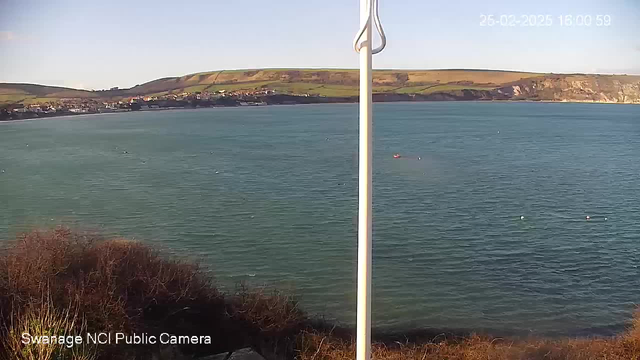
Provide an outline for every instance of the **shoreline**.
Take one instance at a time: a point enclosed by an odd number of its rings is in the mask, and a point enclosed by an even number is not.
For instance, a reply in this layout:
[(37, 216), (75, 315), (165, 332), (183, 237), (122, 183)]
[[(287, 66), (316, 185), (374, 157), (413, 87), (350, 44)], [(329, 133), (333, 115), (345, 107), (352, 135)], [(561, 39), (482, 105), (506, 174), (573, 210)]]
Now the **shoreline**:
[[(115, 115), (125, 113), (143, 113), (165, 111), (199, 110), (210, 109), (249, 108), (257, 108), (275, 106), (327, 105), (334, 104), (358, 104), (358, 101), (350, 101), (346, 99), (343, 101), (317, 102), (281, 103), (275, 103), (259, 105), (214, 106), (188, 107), (173, 107), (150, 109), (113, 112), (101, 112), (72, 114), (67, 114), (38, 117), (32, 117), (21, 119), (16, 119), (0, 120), (0, 124), (27, 121), (79, 117), (83, 117), (101, 115)], [(410, 103), (456, 103), (460, 102), (465, 103), (508, 103), (512, 104), (525, 103), (566, 104), (583, 104), (606, 105), (619, 105), (640, 106), (640, 103), (603, 102), (595, 101), (580, 101), (576, 100), (572, 101), (536, 100), (501, 100), (489, 99), (487, 100), (422, 100), (374, 101), (374, 104), (389, 103), (401, 103), (405, 104)]]

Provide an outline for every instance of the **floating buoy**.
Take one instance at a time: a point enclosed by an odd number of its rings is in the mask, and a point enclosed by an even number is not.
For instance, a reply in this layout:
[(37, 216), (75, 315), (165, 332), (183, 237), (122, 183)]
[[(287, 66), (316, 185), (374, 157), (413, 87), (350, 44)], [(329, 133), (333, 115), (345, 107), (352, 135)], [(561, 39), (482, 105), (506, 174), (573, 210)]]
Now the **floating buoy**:
[(397, 158), (396, 159), (401, 157), (401, 155), (399, 154), (395, 154), (394, 153), (393, 158)]
[(524, 220), (525, 217), (524, 216), (520, 216), (520, 219), (523, 220)]
[(421, 160), (421, 157), (418, 157), (418, 160)]
[(609, 218), (605, 217), (604, 220), (607, 221), (608, 219)]
[(586, 218), (586, 220), (590, 220), (591, 218), (591, 217), (587, 215)]

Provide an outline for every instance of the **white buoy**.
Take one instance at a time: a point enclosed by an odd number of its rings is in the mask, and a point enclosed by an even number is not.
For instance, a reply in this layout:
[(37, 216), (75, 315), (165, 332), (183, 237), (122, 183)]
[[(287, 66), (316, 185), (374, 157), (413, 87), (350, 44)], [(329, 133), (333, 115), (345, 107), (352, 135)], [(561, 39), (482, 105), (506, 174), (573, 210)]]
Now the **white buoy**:
[(524, 216), (520, 216), (520, 219), (523, 220), (524, 220), (525, 217)]
[(607, 221), (608, 219), (609, 218), (605, 217), (604, 220)]
[(586, 220), (590, 220), (591, 219), (590, 216), (587, 215), (586, 218)]

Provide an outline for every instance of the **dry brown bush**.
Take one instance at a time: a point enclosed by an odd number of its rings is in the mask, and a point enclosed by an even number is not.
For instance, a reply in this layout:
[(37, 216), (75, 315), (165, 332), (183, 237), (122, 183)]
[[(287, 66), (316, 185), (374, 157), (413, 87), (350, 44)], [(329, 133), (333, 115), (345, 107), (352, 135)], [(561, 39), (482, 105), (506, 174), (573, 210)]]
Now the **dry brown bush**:
[[(279, 292), (251, 291), (242, 286), (235, 294), (224, 295), (216, 289), (210, 276), (193, 263), (175, 260), (146, 245), (121, 239), (107, 240), (95, 235), (76, 233), (61, 227), (50, 231), (36, 231), (22, 235), (0, 255), (0, 358), (15, 359), (52, 358), (34, 348), (26, 351), (10, 337), (25, 329), (72, 333), (113, 331), (155, 334), (163, 332), (179, 335), (210, 335), (214, 343), (210, 345), (180, 348), (183, 353), (198, 355), (210, 354), (251, 346), (268, 359), (333, 360), (352, 359), (355, 355), (355, 346), (350, 329), (339, 328), (307, 317), (293, 298)], [(398, 342), (391, 337), (379, 339), (373, 346), (373, 359), (389, 360), (404, 359), (429, 360), (593, 360), (640, 360), (640, 312), (628, 331), (615, 338), (538, 339), (510, 340), (476, 335), (437, 337), (428, 342), (416, 336), (412, 341)], [(134, 350), (121, 346), (100, 348), (96, 355), (90, 352), (73, 357), (57, 357), (76, 360), (95, 355), (99, 359), (148, 358), (150, 349)]]
[[(474, 335), (457, 339), (448, 339), (420, 344), (396, 342), (392, 344), (376, 343), (372, 344), (372, 358), (378, 360), (397, 360), (404, 359), (427, 360), (640, 360), (640, 313), (636, 313), (632, 327), (624, 334), (617, 337), (603, 338), (576, 338), (511, 340)], [(346, 339), (342, 336), (335, 336), (330, 333), (313, 331), (305, 331), (300, 334), (297, 341), (297, 360), (346, 360), (355, 358), (355, 342), (351, 339)]]
[(12, 314), (11, 319), (5, 334), (5, 345), (7, 349), (7, 359), (11, 358), (17, 360), (92, 360), (96, 358), (97, 350), (93, 345), (85, 343), (78, 345), (68, 346), (58, 343), (53, 344), (36, 343), (24, 344), (22, 334), (26, 333), (32, 336), (61, 336), (65, 338), (76, 335), (77, 330), (86, 330), (84, 320), (79, 316), (77, 308), (71, 305), (64, 310), (57, 310), (53, 305), (50, 299), (46, 299), (39, 304), (29, 306), (20, 313)]

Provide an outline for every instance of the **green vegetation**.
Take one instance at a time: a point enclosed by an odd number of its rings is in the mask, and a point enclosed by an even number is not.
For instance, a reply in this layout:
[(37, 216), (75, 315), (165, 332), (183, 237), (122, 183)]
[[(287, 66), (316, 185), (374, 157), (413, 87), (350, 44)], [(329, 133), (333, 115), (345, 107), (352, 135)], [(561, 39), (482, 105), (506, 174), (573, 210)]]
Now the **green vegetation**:
[(351, 97), (358, 96), (359, 92), (359, 88), (357, 86), (335, 85), (323, 85), (313, 90), (313, 94), (322, 96), (331, 97)]
[(17, 93), (19, 94), (4, 94), (0, 95), (0, 104), (5, 103), (23, 103), (27, 100), (36, 98), (36, 96), (34, 95), (30, 95), (22, 93)]
[(268, 86), (274, 82), (270, 81), (258, 81), (256, 82), (230, 83), (226, 84), (213, 84), (208, 86), (206, 90), (212, 92), (224, 90), (228, 92), (232, 91), (253, 90), (257, 90), (263, 88), (264, 86)]
[(60, 98), (54, 97), (31, 97), (21, 102), (26, 105), (34, 104), (38, 104), (49, 103), (59, 101)]
[[(61, 227), (48, 231), (23, 234), (0, 255), (0, 359), (34, 360), (167, 359), (182, 359), (250, 347), (267, 359), (334, 360), (352, 359), (356, 356), (353, 330), (310, 318), (299, 309), (295, 300), (278, 292), (249, 291), (241, 286), (235, 293), (223, 293), (216, 288), (209, 274), (193, 263), (178, 260), (141, 243), (122, 239), (105, 239), (94, 234), (76, 233)], [(622, 360), (640, 359), (640, 313), (627, 333), (612, 338), (542, 339), (508, 339), (468, 334), (454, 334), (438, 331), (417, 331), (395, 334), (374, 332), (373, 358), (383, 360), (413, 359), (418, 360), (503, 360), (516, 359), (539, 360), (591, 360), (599, 359)], [(173, 349), (174, 355), (169, 357), (158, 352), (168, 350), (152, 345), (131, 346), (120, 344), (93, 346), (85, 345), (68, 349), (61, 345), (25, 345), (20, 341), (23, 331), (32, 335), (74, 335), (89, 332), (115, 332), (157, 334), (164, 332), (177, 335), (211, 336), (211, 345), (182, 345)]]
[(174, 91), (175, 93), (180, 92), (185, 92), (192, 93), (201, 92), (205, 90), (208, 86), (209, 85), (193, 85), (195, 86), (190, 86), (186, 88), (185, 88), (181, 91)]
[(429, 87), (417, 91), (414, 93), (423, 94), (442, 93), (446, 93), (455, 91), (466, 90), (491, 90), (495, 87), (472, 86), (456, 85), (437, 85)]
[[(634, 102), (639, 92), (640, 76), (570, 74), (566, 75), (506, 71), (453, 69), (449, 70), (375, 70), (373, 76), (374, 85), (373, 92), (377, 94), (418, 95), (444, 94), (459, 98), (460, 90), (478, 90), (487, 92), (481, 99), (513, 99), (603, 101), (614, 99)], [(358, 96), (359, 71), (352, 69), (248, 69), (244, 70), (225, 70), (192, 74), (179, 77), (157, 79), (131, 88), (96, 92), (30, 84), (0, 84), (0, 104), (17, 103), (32, 103), (44, 98), (58, 100), (64, 98), (94, 99), (105, 101), (119, 100), (137, 96), (163, 96), (169, 94), (193, 93), (197, 92), (274, 90), (280, 93), (345, 98)], [(545, 87), (529, 88), (526, 94), (520, 95), (497, 93), (498, 88), (510, 92), (513, 85), (525, 87), (534, 83), (546, 83)], [(621, 88), (624, 94), (621, 98)]]
[[(380, 86), (375, 86), (373, 89), (373, 93), (397, 93), (398, 88), (394, 86), (390, 86), (378, 85)], [(359, 87), (356, 87), (356, 89), (359, 89)]]

